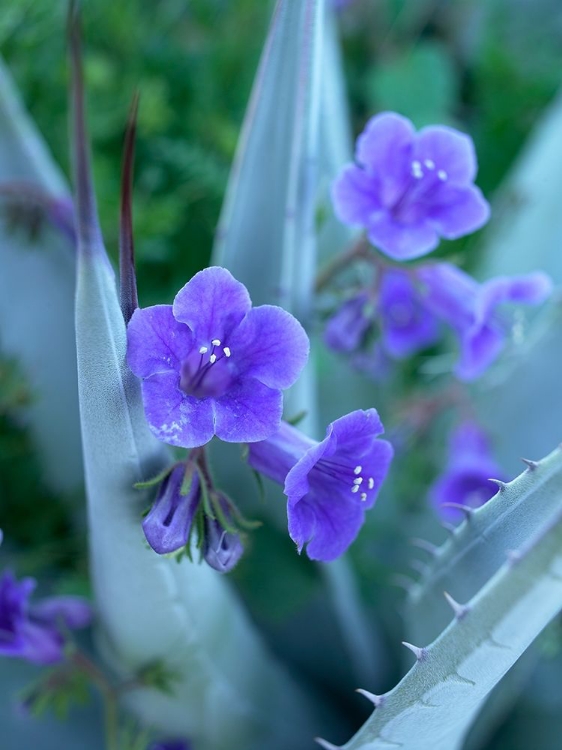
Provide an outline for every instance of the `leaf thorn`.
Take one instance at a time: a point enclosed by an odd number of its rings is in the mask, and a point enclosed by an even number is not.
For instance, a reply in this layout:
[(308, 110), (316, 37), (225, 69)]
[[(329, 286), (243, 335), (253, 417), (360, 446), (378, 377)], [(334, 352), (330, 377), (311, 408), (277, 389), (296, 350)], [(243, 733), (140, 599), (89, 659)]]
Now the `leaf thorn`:
[(534, 471), (538, 466), (538, 462), (529, 459), (523, 458), (521, 458), (522, 462), (527, 465), (527, 466), (530, 471)]
[(500, 492), (504, 492), (507, 487), (507, 485), (504, 481), (497, 479), (493, 478), (489, 478), (488, 482), (489, 481), (495, 484), (498, 488)]
[(426, 658), (427, 654), (427, 650), (424, 648), (420, 648), (408, 642), (404, 641), (403, 640), (402, 645), (409, 649), (416, 657), (417, 661), (422, 661)]
[(461, 620), (468, 612), (470, 608), (469, 606), (461, 604), (454, 599), (449, 593), (445, 591), (444, 594), (446, 600), (452, 609), (454, 613), (457, 620)]
[(320, 745), (325, 750), (341, 750), (341, 747), (333, 744), (319, 737), (315, 737), (314, 739), (316, 743)]
[(372, 703), (375, 707), (379, 708), (384, 704), (385, 700), (385, 695), (378, 695), (364, 689), (358, 688), (355, 692), (359, 693)]
[(422, 550), (426, 551), (433, 556), (437, 556), (438, 552), (438, 547), (432, 543), (426, 540), (419, 538), (412, 538), (410, 541), (412, 545), (417, 547)]

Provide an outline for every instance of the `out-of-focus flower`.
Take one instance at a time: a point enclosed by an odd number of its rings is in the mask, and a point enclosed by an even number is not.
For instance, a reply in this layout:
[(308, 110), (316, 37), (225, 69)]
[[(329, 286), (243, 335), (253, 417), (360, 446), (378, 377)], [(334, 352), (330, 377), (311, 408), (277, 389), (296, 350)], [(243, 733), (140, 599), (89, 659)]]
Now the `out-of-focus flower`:
[(33, 663), (42, 664), (54, 663), (63, 659), (64, 638), (60, 628), (76, 629), (88, 625), (92, 617), (91, 609), (86, 601), (78, 597), (50, 597), (36, 604), (30, 604), (29, 599), (37, 583), (28, 577), (18, 582), (10, 571), (6, 571), (0, 579), (0, 655), (21, 658)]
[(428, 311), (450, 325), (457, 335), (460, 346), (460, 357), (454, 372), (462, 380), (468, 381), (479, 377), (498, 356), (505, 343), (508, 327), (496, 308), (503, 303), (535, 305), (542, 303), (552, 292), (552, 283), (546, 274), (538, 272), (522, 276), (498, 277), (480, 284), (462, 270), (448, 263), (426, 264), (416, 270), (416, 275), (423, 285), (423, 303)]
[(324, 441), (317, 442), (308, 438), (295, 428), (285, 423), (272, 437), (262, 442), (250, 444), (248, 461), (253, 468), (282, 485), (288, 500), (287, 506), (289, 534), (301, 552), (305, 543), (307, 555), (312, 559), (326, 561), (333, 560), (343, 554), (356, 537), (365, 519), (365, 511), (373, 506), (379, 490), (386, 476), (393, 454), (392, 446), (387, 441), (379, 439), (384, 430), (376, 409), (358, 410), (336, 420), (329, 425)]
[(364, 336), (376, 319), (376, 306), (368, 292), (364, 291), (344, 301), (335, 314), (328, 319), (324, 333), (324, 339), (328, 347), (335, 351), (344, 352), (350, 352), (356, 350), (360, 345)]
[(165, 554), (173, 552), (184, 547), (187, 543), (191, 526), (196, 512), (200, 503), (200, 482), (197, 470), (193, 473), (187, 494), (182, 495), (181, 490), (186, 468), (184, 463), (175, 467), (172, 471), (163, 481), (160, 486), (155, 500), (150, 511), (144, 519), (142, 525), (146, 538), (153, 550), (159, 554)]
[[(219, 519), (213, 519), (206, 516), (204, 526), (203, 556), (209, 566), (222, 573), (227, 573), (233, 569), (242, 555), (244, 550), (241, 539), (239, 534), (224, 528)], [(226, 519), (230, 524), (231, 519), (227, 503), (223, 498), (218, 497)]]
[(478, 168), (472, 140), (467, 135), (445, 126), (426, 127), (417, 133), (409, 120), (394, 113), (386, 112), (373, 117), (357, 140), (356, 163), (346, 166), (333, 185), (332, 195), (336, 215), (343, 223), (364, 226), (373, 245), (394, 259), (405, 260), (423, 256), (438, 246), (439, 238), (454, 239), (479, 229), (489, 219), (489, 205), (473, 182)]
[(142, 379), (142, 390), (146, 416), (152, 432), (162, 441), (187, 448), (204, 445), (215, 435), (227, 442), (252, 442), (265, 439), (279, 427), (282, 411), (282, 390), (291, 386), (298, 377), (308, 357), (309, 343), (303, 328), (294, 317), (279, 307), (267, 305), (253, 308), (246, 288), (224, 268), (212, 267), (199, 272), (178, 292), (172, 306), (162, 305), (136, 310), (129, 323), (127, 361), (133, 373)]
[(380, 287), (378, 306), (381, 329), (381, 343), (387, 353), (393, 358), (400, 359), (411, 355), (434, 343), (439, 337), (439, 328), (437, 320), (431, 312), (427, 310), (421, 302), (410, 273), (390, 268), (383, 275)]
[(162, 740), (151, 744), (149, 750), (192, 750), (192, 745), (187, 740), (179, 739), (172, 739), (168, 740)]
[(479, 426), (472, 422), (466, 422), (459, 425), (452, 434), (449, 443), (449, 456), (446, 469), (430, 489), (430, 499), (437, 512), (444, 520), (457, 521), (464, 517), (461, 510), (447, 505), (451, 503), (476, 508), (484, 504), (497, 492), (497, 488), (490, 479), (505, 479), (504, 474), (492, 456), (488, 439)]

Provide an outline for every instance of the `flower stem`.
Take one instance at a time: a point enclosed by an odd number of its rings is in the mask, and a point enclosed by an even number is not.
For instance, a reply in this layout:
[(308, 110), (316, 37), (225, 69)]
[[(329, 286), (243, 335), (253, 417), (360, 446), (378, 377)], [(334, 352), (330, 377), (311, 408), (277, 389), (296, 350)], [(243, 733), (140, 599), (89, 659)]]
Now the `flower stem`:
[(340, 254), (334, 257), (319, 274), (316, 280), (315, 289), (316, 293), (322, 291), (332, 280), (336, 276), (341, 272), (349, 265), (360, 258), (366, 258), (370, 257), (370, 246), (367, 237), (363, 234), (349, 247)]
[(82, 671), (97, 688), (101, 695), (104, 706), (105, 722), (106, 750), (119, 750), (118, 692), (97, 665), (87, 656), (82, 652), (77, 650), (72, 653), (70, 658), (71, 662), (78, 670)]

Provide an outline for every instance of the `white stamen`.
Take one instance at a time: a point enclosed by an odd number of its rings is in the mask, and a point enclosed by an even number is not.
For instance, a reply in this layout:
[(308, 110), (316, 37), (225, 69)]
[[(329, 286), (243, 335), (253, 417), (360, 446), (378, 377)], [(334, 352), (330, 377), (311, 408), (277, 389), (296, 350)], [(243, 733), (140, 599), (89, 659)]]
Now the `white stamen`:
[(229, 347), (224, 347), (223, 350), (224, 353), (227, 358), (231, 356), (231, 351)]
[(435, 164), (433, 160), (429, 159), (424, 160), (424, 162), (425, 166), (429, 169), (432, 170), (435, 168)]
[(368, 486), (371, 491), (374, 487), (374, 480), (371, 476), (368, 480)]
[(353, 493), (357, 493), (359, 490), (359, 485), (353, 485), (351, 489), (352, 494)]
[(442, 170), (439, 170), (437, 174), (439, 179), (443, 181), (446, 181), (448, 176), (446, 171)]
[(420, 162), (416, 160), (414, 160), (411, 165), (411, 170), (413, 177), (417, 179), (422, 179), (423, 175), (422, 167)]
[(219, 346), (221, 345), (221, 341), (218, 339), (213, 339), (211, 342), (212, 345), (215, 346)]
[(217, 358), (218, 357), (214, 354), (211, 354), (209, 360), (211, 364), (214, 364), (216, 362)]
[(354, 474), (356, 475), (360, 474), (362, 470), (362, 466), (361, 465), (357, 465), (354, 469)]
[(358, 477), (353, 480), (354, 485), (359, 485), (363, 482), (363, 478), (362, 477)]
[(205, 354), (208, 350), (208, 347), (204, 346), (201, 346), (199, 350), (200, 355), (201, 354)]
[(367, 500), (367, 493), (363, 492), (362, 494), (361, 492), (360, 500), (364, 502), (365, 501)]

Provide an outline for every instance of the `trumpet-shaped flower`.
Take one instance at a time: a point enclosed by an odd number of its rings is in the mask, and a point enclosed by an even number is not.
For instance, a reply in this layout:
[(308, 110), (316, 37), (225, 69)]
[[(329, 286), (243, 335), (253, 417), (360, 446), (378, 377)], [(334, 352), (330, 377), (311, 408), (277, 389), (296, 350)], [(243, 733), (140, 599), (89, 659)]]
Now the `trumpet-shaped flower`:
[(279, 307), (267, 305), (253, 308), (246, 288), (224, 268), (210, 267), (196, 274), (176, 295), (173, 305), (162, 305), (136, 310), (129, 323), (127, 361), (133, 373), (142, 379), (142, 390), (146, 416), (152, 432), (162, 441), (187, 448), (204, 445), (215, 435), (227, 442), (253, 442), (267, 438), (279, 427), (282, 411), (282, 389), (292, 386), (306, 363), (309, 347), (308, 338), (296, 319)]
[(346, 166), (334, 184), (332, 194), (335, 212), (343, 223), (363, 226), (373, 244), (389, 256), (398, 260), (407, 260), (425, 255), (436, 247), (440, 237), (454, 239), (479, 229), (489, 218), (489, 206), (473, 182), (478, 168), (472, 141), (467, 135), (446, 126), (426, 127), (417, 133), (409, 120), (394, 113), (386, 112), (373, 117), (357, 140), (355, 164)]
[(19, 582), (8, 570), (0, 579), (0, 655), (19, 658), (38, 664), (51, 664), (63, 659), (64, 638), (60, 627), (74, 629), (84, 627), (90, 622), (92, 616), (91, 609), (85, 600), (75, 597), (51, 597), (32, 605), (29, 600), (36, 583), (32, 578), (26, 578)]
[(522, 276), (506, 277), (497, 277), (480, 284), (462, 270), (448, 263), (422, 265), (416, 272), (424, 287), (424, 304), (428, 311), (450, 325), (458, 337), (460, 346), (460, 357), (454, 372), (462, 380), (468, 381), (479, 377), (497, 357), (504, 346), (509, 328), (496, 307), (504, 303), (535, 305), (542, 303), (552, 292), (552, 283), (546, 274), (538, 272)]
[(336, 420), (329, 425), (324, 441), (317, 442), (306, 437), (300, 431), (285, 423), (270, 439), (250, 445), (248, 461), (253, 468), (282, 485), (288, 500), (287, 507), (289, 534), (301, 552), (306, 543), (308, 558), (325, 561), (333, 560), (343, 554), (356, 537), (365, 519), (365, 511), (374, 505), (378, 492), (386, 476), (393, 454), (392, 446), (387, 441), (379, 439), (384, 430), (376, 409), (358, 410)]
[(484, 432), (473, 422), (465, 422), (458, 426), (452, 434), (449, 444), (449, 460), (444, 473), (439, 477), (430, 490), (431, 501), (441, 517), (449, 521), (458, 521), (464, 517), (460, 509), (448, 506), (449, 503), (474, 508), (480, 507), (496, 493), (497, 488), (490, 479), (505, 479), (504, 475), (491, 453), (489, 442)]

